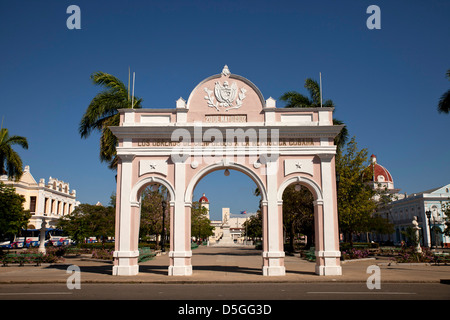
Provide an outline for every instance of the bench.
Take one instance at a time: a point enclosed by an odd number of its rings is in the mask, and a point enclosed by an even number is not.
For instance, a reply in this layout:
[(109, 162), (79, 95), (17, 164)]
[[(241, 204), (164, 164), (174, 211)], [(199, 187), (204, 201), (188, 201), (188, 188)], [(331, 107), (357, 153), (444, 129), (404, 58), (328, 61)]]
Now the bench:
[(138, 262), (144, 262), (153, 259), (156, 255), (156, 253), (151, 251), (152, 250), (148, 247), (141, 247), (143, 248), (139, 248), (139, 255)]
[(307, 260), (311, 262), (315, 261), (316, 258), (315, 253), (315, 247), (311, 247), (309, 250), (305, 251), (303, 251), (302, 256)]
[(8, 266), (8, 264), (12, 264), (17, 263), (21, 266), (22, 266), (26, 263), (36, 263), (36, 266), (40, 266), (43, 260), (43, 255), (38, 253), (39, 254), (19, 253), (20, 254), (14, 253), (9, 253), (4, 255), (1, 259), (4, 267)]

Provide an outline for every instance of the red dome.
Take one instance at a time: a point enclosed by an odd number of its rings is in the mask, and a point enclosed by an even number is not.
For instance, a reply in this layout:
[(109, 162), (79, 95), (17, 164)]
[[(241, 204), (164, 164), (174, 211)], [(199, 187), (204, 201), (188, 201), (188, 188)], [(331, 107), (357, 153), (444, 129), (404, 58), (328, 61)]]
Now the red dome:
[(199, 200), (199, 202), (208, 202), (209, 204), (209, 201), (206, 197), (204, 193), (203, 194), (202, 196)]
[(392, 176), (388, 170), (376, 162), (376, 157), (377, 156), (373, 155), (371, 156), (372, 160), (373, 176), (373, 181), (376, 182), (392, 182), (393, 184), (393, 180)]

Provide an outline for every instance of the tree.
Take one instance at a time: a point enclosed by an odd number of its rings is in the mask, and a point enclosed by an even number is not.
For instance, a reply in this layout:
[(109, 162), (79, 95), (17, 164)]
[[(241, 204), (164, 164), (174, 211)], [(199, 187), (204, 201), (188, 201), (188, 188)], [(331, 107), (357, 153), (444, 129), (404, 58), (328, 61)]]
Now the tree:
[[(447, 115), (450, 111), (450, 90), (447, 90), (441, 97), (438, 104), (438, 112), (441, 113), (447, 113)], [(446, 76), (450, 81), (450, 68), (449, 70), (447, 70)]]
[(296, 234), (300, 232), (307, 235), (308, 242), (307, 246), (311, 246), (314, 232), (314, 206), (313, 204), (314, 198), (311, 192), (307, 188), (303, 187), (297, 191), (294, 185), (290, 185), (285, 190), (283, 194), (283, 219), (284, 227), (289, 238), (288, 252), (294, 252), (294, 239)]
[(15, 192), (15, 188), (7, 186), (2, 182), (0, 182), (0, 235), (1, 239), (8, 238), (13, 241), (14, 235), (19, 234), (21, 230), (26, 228), (31, 217), (31, 213), (27, 209), (26, 212), (23, 208), (23, 203), (25, 202), (25, 198)]
[[(398, 199), (398, 196), (388, 191), (387, 185), (383, 187), (380, 182), (374, 190), (374, 198), (376, 202), (376, 211), (373, 216), (372, 222), (371, 231), (380, 234), (384, 234), (390, 236), (395, 231), (394, 224), (389, 220), (390, 208), (390, 203), (393, 201)], [(367, 179), (374, 182), (373, 175), (373, 171), (371, 171), (371, 175)]]
[(90, 75), (94, 84), (102, 86), (106, 89), (96, 95), (90, 103), (81, 120), (79, 127), (79, 132), (82, 138), (88, 138), (92, 131), (97, 131), (101, 133), (100, 142), (100, 161), (107, 162), (110, 169), (115, 169), (117, 165), (116, 145), (118, 144), (118, 140), (112, 133), (108, 127), (111, 126), (119, 126), (120, 120), (119, 109), (134, 108), (141, 108), (142, 99), (135, 97), (130, 97), (129, 89), (115, 76), (102, 72), (97, 72)]
[(110, 206), (106, 207), (100, 205), (80, 204), (73, 212), (60, 218), (57, 223), (57, 227), (63, 230), (72, 239), (78, 243), (83, 243), (86, 238), (93, 236), (101, 240), (103, 245), (108, 237), (114, 236), (115, 226), (114, 222), (115, 220), (115, 212), (114, 208)]
[[(151, 235), (158, 235), (163, 233), (163, 228), (162, 223), (164, 214), (167, 215), (167, 210), (163, 213), (162, 202), (167, 200), (167, 192), (164, 187), (161, 186), (153, 191), (153, 186), (150, 186), (143, 191), (141, 198), (141, 211), (140, 234), (140, 238), (145, 239)], [(168, 230), (169, 228), (169, 219), (165, 219), (165, 229)]]
[(262, 238), (262, 217), (261, 210), (258, 210), (256, 215), (253, 215), (247, 220), (243, 223), (243, 227), (245, 230), (245, 236), (254, 240), (257, 239)]
[(26, 138), (21, 136), (9, 136), (9, 131), (5, 128), (0, 128), (0, 175), (7, 174), (9, 179), (18, 181), (21, 177), (23, 173), (23, 166), (22, 161), (18, 153), (12, 149), (12, 145), (18, 145), (25, 149), (28, 149), (28, 143)]
[(352, 246), (352, 236), (358, 232), (369, 232), (372, 221), (373, 213), (376, 208), (376, 203), (373, 198), (375, 191), (366, 183), (370, 178), (367, 149), (358, 150), (355, 138), (354, 136), (347, 145), (346, 153), (342, 155), (340, 151), (336, 157), (336, 170), (340, 177), (339, 187), (337, 196), (339, 217), (339, 223), (340, 229), (344, 234)]
[(214, 234), (213, 231), (214, 227), (211, 226), (211, 222), (207, 215), (208, 212), (206, 208), (202, 206), (199, 202), (195, 201), (192, 205), (191, 210), (191, 235), (197, 239), (206, 239)]
[(115, 232), (115, 212), (114, 208), (110, 206), (106, 207), (99, 205), (85, 205), (90, 207), (83, 209), (88, 212), (88, 229), (91, 235), (102, 241), (103, 246), (108, 238), (114, 236)]
[[(287, 102), (285, 108), (308, 108), (315, 107), (313, 108), (321, 107), (321, 97), (320, 86), (317, 81), (310, 78), (306, 78), (304, 87), (309, 91), (310, 98), (302, 94), (295, 91), (290, 91), (283, 94), (280, 98), (280, 100)], [(345, 125), (337, 136), (336, 135), (335, 142), (336, 146), (339, 148), (343, 147), (348, 139), (348, 131)], [(335, 107), (333, 100), (326, 100), (322, 104), (323, 107)], [(333, 118), (333, 125), (341, 125), (345, 124), (341, 121)]]
[(445, 226), (446, 226), (443, 233), (447, 236), (450, 236), (450, 201), (446, 202), (445, 201), (442, 205), (442, 211), (445, 216), (444, 218), (445, 220)]

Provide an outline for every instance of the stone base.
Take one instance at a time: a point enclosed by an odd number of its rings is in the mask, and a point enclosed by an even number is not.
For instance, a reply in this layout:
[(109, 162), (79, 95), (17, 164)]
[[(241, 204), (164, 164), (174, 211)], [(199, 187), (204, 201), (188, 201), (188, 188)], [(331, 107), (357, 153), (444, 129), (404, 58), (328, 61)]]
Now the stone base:
[(285, 274), (284, 260), (285, 254), (283, 251), (270, 251), (268, 252), (264, 252), (262, 253), (263, 261), (263, 275), (266, 276), (284, 276)]
[(139, 274), (139, 267), (137, 261), (139, 255), (139, 251), (137, 250), (135, 251), (114, 251), (113, 256), (115, 261), (115, 265), (113, 267), (113, 275), (118, 276), (131, 276)]
[(316, 274), (323, 276), (338, 276), (342, 275), (342, 270), (341, 266), (316, 266), (315, 270)]
[(337, 276), (342, 275), (342, 269), (340, 265), (340, 258), (341, 254), (340, 251), (316, 251), (316, 259), (317, 263), (315, 269), (316, 274), (320, 275), (329, 276), (327, 275), (333, 276)]
[(285, 276), (285, 267), (283, 266), (263, 266), (263, 275), (266, 276)]
[(137, 265), (133, 265), (135, 266), (113, 266), (113, 275), (116, 276), (133, 276), (138, 274), (139, 272), (139, 266)]
[(169, 266), (168, 271), (168, 275), (171, 276), (191, 276), (192, 274), (192, 265), (188, 266)]
[(192, 258), (192, 251), (170, 251), (169, 253), (170, 261), (170, 265), (168, 269), (168, 276), (191, 276), (193, 272), (192, 271), (191, 256)]

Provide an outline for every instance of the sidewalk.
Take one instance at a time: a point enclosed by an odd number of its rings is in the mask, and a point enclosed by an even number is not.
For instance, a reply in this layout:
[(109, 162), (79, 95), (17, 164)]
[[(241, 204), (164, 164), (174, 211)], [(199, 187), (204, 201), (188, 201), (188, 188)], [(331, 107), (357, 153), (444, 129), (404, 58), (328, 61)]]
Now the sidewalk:
[(319, 276), (315, 274), (315, 263), (306, 261), (296, 256), (285, 256), (286, 276), (270, 277), (262, 275), (262, 263), (261, 252), (252, 248), (240, 247), (230, 248), (208, 247), (200, 247), (193, 250), (192, 264), (193, 276), (168, 276), (169, 258), (167, 254), (156, 257), (152, 260), (141, 263), (139, 269), (139, 274), (135, 276), (112, 276), (112, 262), (72, 257), (66, 258), (63, 263), (51, 264), (0, 267), (0, 284), (23, 283), (65, 283), (70, 275), (67, 271), (68, 265), (76, 265), (81, 269), (81, 283), (222, 283), (245, 282), (251, 283), (262, 282), (362, 282), (366, 282), (371, 273), (366, 273), (367, 267), (373, 265), (379, 265), (381, 273), (381, 282), (388, 282), (411, 283), (424, 282), (436, 283), (443, 282), (447, 283), (450, 279), (450, 265), (418, 264), (396, 264), (387, 259), (376, 259), (344, 261), (342, 265), (342, 276)]

